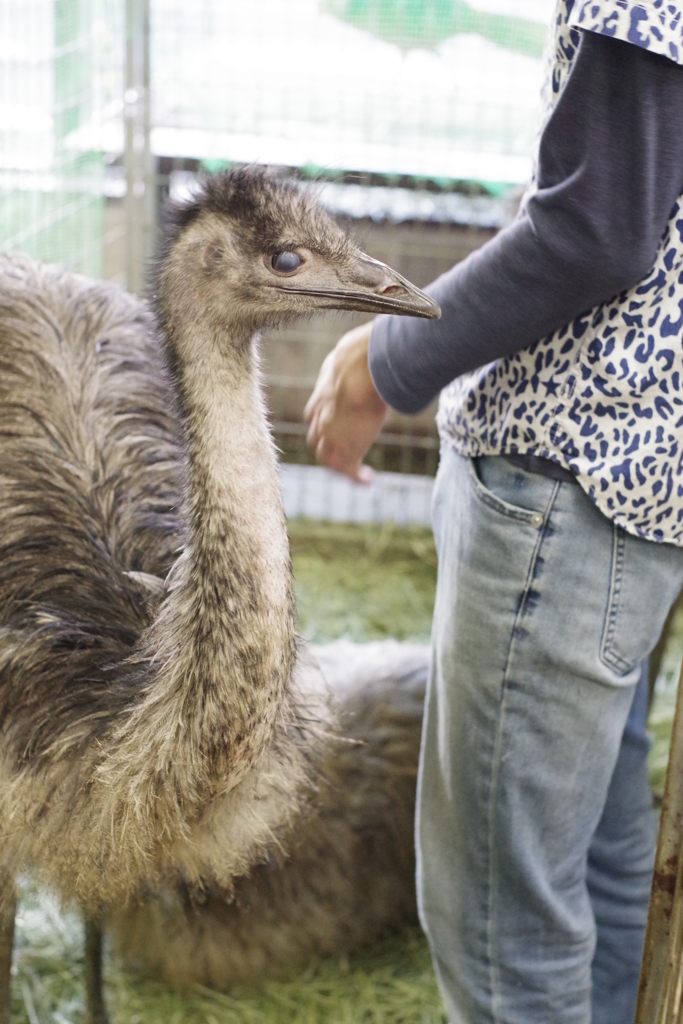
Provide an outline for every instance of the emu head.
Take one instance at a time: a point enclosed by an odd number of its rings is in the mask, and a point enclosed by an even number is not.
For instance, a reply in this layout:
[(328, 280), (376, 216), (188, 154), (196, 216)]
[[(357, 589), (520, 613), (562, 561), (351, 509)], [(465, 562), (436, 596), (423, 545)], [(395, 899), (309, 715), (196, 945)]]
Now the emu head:
[(179, 315), (194, 316), (199, 307), (217, 326), (229, 322), (237, 334), (243, 336), (303, 314), (325, 309), (351, 309), (373, 313), (386, 312), (433, 318), (441, 316), (438, 306), (426, 295), (388, 267), (364, 254), (310, 196), (292, 184), (279, 181), (263, 169), (247, 168), (210, 177), (192, 201), (172, 211), (157, 271), (157, 291), (161, 314), (167, 325)]

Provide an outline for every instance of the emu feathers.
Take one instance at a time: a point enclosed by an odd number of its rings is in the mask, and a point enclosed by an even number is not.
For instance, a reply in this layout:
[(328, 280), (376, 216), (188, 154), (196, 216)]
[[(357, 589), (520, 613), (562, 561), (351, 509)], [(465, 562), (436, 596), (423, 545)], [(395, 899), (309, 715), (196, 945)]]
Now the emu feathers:
[[(26, 871), (80, 903), (94, 922), (101, 910), (180, 870), (190, 886), (208, 877), (225, 890), (279, 842), (308, 798), (309, 761), (329, 716), (321, 692), (298, 693), (295, 674), (297, 655), (289, 549), (272, 442), (261, 392), (257, 333), (264, 327), (325, 308), (350, 308), (438, 317), (434, 302), (388, 268), (360, 252), (310, 197), (254, 168), (210, 178), (198, 196), (172, 214), (155, 269), (151, 308), (117, 289), (14, 254), (0, 255), (0, 870), (10, 879)], [(8, 914), (13, 897), (9, 884), (0, 895)]]

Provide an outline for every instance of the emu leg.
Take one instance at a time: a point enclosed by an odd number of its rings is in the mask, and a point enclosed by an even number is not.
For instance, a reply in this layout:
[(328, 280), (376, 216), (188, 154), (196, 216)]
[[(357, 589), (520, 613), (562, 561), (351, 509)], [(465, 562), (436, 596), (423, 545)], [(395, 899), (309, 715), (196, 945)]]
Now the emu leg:
[(86, 1000), (86, 1024), (109, 1024), (104, 1000), (103, 987), (102, 952), (103, 940), (102, 917), (85, 917), (85, 966), (84, 977)]
[(0, 1024), (10, 1024), (11, 967), (13, 946), (16, 906), (16, 897), (13, 893), (10, 898), (0, 903)]

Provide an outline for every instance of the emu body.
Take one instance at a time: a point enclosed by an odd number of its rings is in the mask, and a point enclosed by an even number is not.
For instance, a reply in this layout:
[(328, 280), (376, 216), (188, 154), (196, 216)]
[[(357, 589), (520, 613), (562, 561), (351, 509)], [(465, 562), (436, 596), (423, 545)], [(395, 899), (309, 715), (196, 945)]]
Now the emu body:
[(417, 922), (413, 826), (417, 769), (429, 651), (424, 645), (386, 641), (363, 644), (339, 641), (312, 650), (336, 708), (337, 736), (331, 735), (313, 749), (314, 788), (308, 808), (297, 818), (285, 840), (285, 857), (276, 852), (226, 891), (206, 877), (200, 892), (193, 891), (180, 876), (167, 878), (162, 890), (111, 914), (107, 922), (118, 958), (144, 976), (178, 985), (200, 984), (226, 991), (237, 985), (259, 986), (265, 979), (287, 977), (323, 956), (348, 954), (387, 931)]
[[(124, 898), (140, 877), (191, 848), (206, 830), (204, 854), (218, 830), (222, 848), (234, 851), (234, 866), (248, 866), (256, 849), (270, 841), (280, 813), (291, 814), (306, 760), (287, 731), (297, 718), (284, 693), (294, 664), (294, 628), (286, 532), (275, 479), (275, 459), (254, 388), (245, 396), (249, 381), (238, 382), (211, 415), (224, 417), (225, 435), (205, 442), (184, 437), (176, 399), (150, 315), (131, 298), (106, 285), (96, 284), (11, 256), (0, 262), (0, 473), (0, 592), (3, 610), (0, 644), (2, 756), (0, 782), (0, 850), (8, 873), (28, 869), (90, 909)], [(233, 427), (243, 444), (247, 423), (253, 429), (249, 444), (262, 496), (255, 516), (225, 493), (232, 472), (254, 502), (253, 481), (225, 442)], [(247, 810), (257, 795), (264, 800), (258, 817)], [(191, 496), (183, 496), (183, 482), (194, 475)], [(202, 467), (222, 458), (219, 475)], [(280, 792), (273, 804), (266, 791), (274, 784)], [(275, 773), (271, 757), (283, 760)], [(273, 478), (268, 487), (264, 461)]]
[[(82, 905), (89, 917), (180, 868), (191, 885), (208, 875), (226, 888), (274, 845), (299, 809), (313, 736), (292, 682), (296, 652), (289, 552), (274, 453), (261, 396), (258, 365), (258, 331), (300, 314), (334, 306), (436, 316), (435, 304), (391, 271), (362, 254), (308, 197), (258, 171), (244, 169), (210, 179), (194, 201), (173, 211), (157, 261), (151, 309), (117, 289), (11, 254), (0, 257), (0, 868), (8, 880), (1, 898), (7, 937), (12, 916), (13, 878), (25, 870)], [(0, 978), (0, 1007), (10, 981)], [(90, 1018), (103, 1019), (96, 999)]]

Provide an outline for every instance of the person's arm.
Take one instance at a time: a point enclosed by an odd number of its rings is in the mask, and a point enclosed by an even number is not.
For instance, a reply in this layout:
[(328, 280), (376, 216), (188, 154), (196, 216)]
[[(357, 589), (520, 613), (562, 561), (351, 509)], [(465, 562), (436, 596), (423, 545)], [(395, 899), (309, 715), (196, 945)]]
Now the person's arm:
[(583, 32), (573, 70), (541, 138), (536, 189), (518, 220), (426, 289), (442, 306), (442, 320), (427, 323), (380, 316), (374, 323), (369, 353), (370, 370), (377, 390), (392, 407), (409, 414), (422, 408), (448, 383), (461, 374), (525, 348), (600, 303), (639, 282), (651, 268), (674, 203), (683, 188), (683, 67), (634, 45), (591, 32)]
[(367, 479), (361, 461), (383, 422), (388, 404), (402, 412), (417, 412), (456, 376), (522, 349), (641, 279), (650, 269), (675, 200), (683, 187), (683, 67), (634, 45), (583, 31), (571, 76), (544, 131), (540, 145), (536, 192), (530, 199), (521, 218), (426, 289), (443, 307), (440, 322), (383, 317), (345, 336), (325, 361), (306, 410), (310, 444), (320, 460), (356, 479)]

